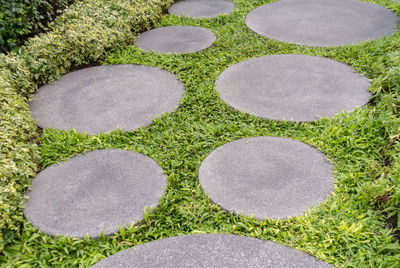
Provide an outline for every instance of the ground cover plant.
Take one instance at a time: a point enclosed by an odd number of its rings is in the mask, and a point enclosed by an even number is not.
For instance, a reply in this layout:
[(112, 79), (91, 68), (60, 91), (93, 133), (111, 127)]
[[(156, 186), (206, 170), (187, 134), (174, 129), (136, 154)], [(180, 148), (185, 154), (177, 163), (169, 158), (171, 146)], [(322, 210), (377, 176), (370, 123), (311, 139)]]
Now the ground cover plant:
[[(157, 23), (157, 27), (173, 25), (196, 25), (212, 30), (217, 35), (217, 41), (209, 49), (193, 54), (161, 55), (146, 53), (131, 45), (109, 53), (103, 64), (144, 64), (163, 68), (175, 74), (185, 84), (186, 92), (179, 108), (174, 112), (155, 119), (152, 125), (124, 133), (118, 130), (104, 134), (92, 135), (46, 128), (41, 132), (40, 143), (28, 162), (37, 157), (36, 162), (43, 168), (66, 160), (76, 154), (98, 149), (113, 148), (133, 150), (149, 156), (161, 165), (168, 178), (169, 186), (158, 207), (151, 212), (146, 209), (144, 220), (136, 226), (125, 226), (116, 235), (96, 239), (74, 239), (60, 236), (54, 237), (43, 234), (25, 220), (20, 219), (22, 226), (19, 232), (13, 232), (0, 257), (5, 266), (89, 266), (110, 255), (132, 246), (154, 240), (181, 234), (198, 233), (230, 233), (271, 240), (302, 250), (336, 266), (357, 267), (396, 267), (400, 265), (399, 229), (398, 224), (400, 204), (400, 33), (355, 45), (333, 48), (313, 48), (284, 43), (259, 36), (246, 27), (243, 19), (249, 11), (260, 5), (271, 2), (267, 0), (236, 0), (236, 10), (230, 15), (207, 20), (199, 20), (167, 15)], [(211, 202), (199, 186), (197, 175), (202, 160), (217, 147), (237, 139), (262, 135), (285, 137), (302, 141), (322, 151), (334, 165), (335, 192), (325, 201), (302, 216), (284, 220), (269, 220), (261, 221), (226, 212)], [(302, 54), (326, 57), (348, 64), (371, 80), (373, 97), (370, 103), (365, 107), (342, 113), (330, 119), (324, 118), (312, 123), (280, 122), (257, 118), (232, 109), (218, 98), (214, 85), (215, 80), (222, 71), (233, 64), (254, 57), (273, 54)], [(387, 7), (400, 14), (400, 4), (387, 0), (371, 1)], [(28, 179), (23, 184), (30, 184)], [(35, 130), (27, 129), (29, 133)]]

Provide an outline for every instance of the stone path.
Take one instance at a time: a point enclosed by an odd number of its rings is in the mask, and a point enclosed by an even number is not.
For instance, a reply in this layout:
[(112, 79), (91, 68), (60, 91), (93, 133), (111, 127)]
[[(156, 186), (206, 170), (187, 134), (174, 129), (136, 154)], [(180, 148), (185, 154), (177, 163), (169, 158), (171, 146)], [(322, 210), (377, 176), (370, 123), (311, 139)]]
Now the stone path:
[(216, 81), (216, 87), (221, 99), (234, 108), (256, 116), (270, 119), (283, 120), (308, 121), (318, 120), (320, 117), (333, 116), (342, 111), (350, 111), (357, 107), (367, 104), (371, 95), (368, 90), (370, 83), (367, 79), (353, 72), (352, 68), (344, 64), (325, 58), (303, 55), (273, 55), (249, 59), (234, 65), (223, 71)]
[(167, 185), (167, 181), (162, 169), (158, 164), (148, 157), (138, 153), (122, 150), (101, 150), (89, 152), (85, 155), (78, 155), (61, 164), (48, 167), (37, 175), (32, 184), (32, 190), (27, 194), (29, 198), (26, 203), (24, 213), (31, 222), (43, 232), (54, 235), (66, 235), (74, 237), (82, 237), (86, 235), (93, 238), (97, 238), (103, 229), (105, 235), (111, 235), (118, 231), (119, 226), (123, 227), (127, 224), (136, 223), (142, 219), (145, 207), (156, 207)]
[(200, 27), (190, 26), (170, 26), (168, 27), (164, 27), (158, 28), (142, 33), (135, 43), (139, 48), (145, 51), (153, 51), (157, 53), (191, 53), (200, 51), (211, 46), (216, 39), (215, 34), (211, 31)]
[(41, 87), (34, 96), (34, 100), (30, 103), (31, 115), (38, 120), (38, 125), (43, 128), (56, 128), (68, 130), (73, 128), (78, 131), (93, 134), (114, 130), (118, 127), (125, 131), (133, 130), (139, 127), (149, 125), (156, 116), (160, 116), (165, 112), (172, 112), (177, 108), (184, 92), (184, 86), (174, 75), (167, 71), (155, 67), (135, 65), (111, 65), (109, 66), (101, 66), (84, 69), (66, 75), (53, 84)]
[[(98, 237), (104, 229), (105, 236), (118, 232), (118, 227), (141, 221), (145, 207), (156, 207), (167, 183), (163, 170), (150, 158), (135, 152), (120, 150), (99, 150), (76, 156), (64, 163), (46, 168), (34, 180), (24, 212), (28, 219), (43, 232), (53, 235), (83, 236)], [(293, 217), (324, 200), (333, 190), (332, 166), (321, 152), (301, 142), (277, 137), (255, 137), (233, 141), (218, 148), (206, 157), (199, 170), (199, 183), (214, 202), (229, 211), (251, 215), (258, 219)], [(116, 65), (87, 68), (64, 76), (53, 84), (41, 87), (30, 104), (32, 114), (42, 128), (74, 129), (95, 134), (119, 128), (125, 131), (148, 125), (154, 117), (177, 108), (185, 88), (172, 73), (154, 67), (137, 65)], [(301, 55), (274, 55), (250, 59), (234, 65), (223, 71), (216, 81), (216, 87), (222, 100), (235, 108), (260, 117), (282, 120), (310, 121), (353, 109), (367, 103), (370, 96), (368, 80), (356, 74), (346, 65), (324, 58)], [(315, 46), (333, 46), (352, 43), (391, 34), (399, 20), (391, 11), (379, 6), (355, 0), (281, 0), (257, 8), (248, 14), (246, 24), (256, 32), (271, 38), (293, 43)], [(207, 267), (244, 267), (250, 264), (254, 267), (331, 267), (307, 254), (269, 241), (224, 234), (203, 234), (182, 236), (154, 241), (118, 253), (98, 263), (95, 267), (157, 266), (170, 267), (202, 266)], [(135, 43), (141, 50), (159, 53), (190, 53), (202, 50), (212, 45), (217, 38), (211, 30), (192, 26), (171, 26), (154, 29), (142, 34)], [(230, 12), (235, 8), (234, 3), (225, 1), (187, 0), (171, 6), (170, 13), (200, 18), (211, 17)]]
[(148, 243), (142, 244), (136, 247), (122, 251), (104, 260), (93, 266), (94, 268), (119, 267), (212, 267), (218, 268), (223, 267), (303, 267), (307, 268), (316, 267), (333, 267), (325, 263), (317, 260), (313, 257), (307, 254), (291, 248), (275, 243), (269, 241), (252, 238), (226, 234), (198, 234), (194, 235), (189, 235), (179, 236), (158, 240)]
[(255, 137), (238, 140), (221, 146), (207, 156), (201, 165), (199, 172), (199, 181), (201, 186), (214, 202), (223, 208), (234, 213), (248, 216), (253, 215), (256, 219), (275, 218), (285, 219), (289, 217), (302, 215), (303, 211), (324, 201), (334, 186), (331, 173), (332, 165), (326, 161), (324, 155), (310, 146), (294, 140), (275, 137)]
[(382, 36), (389, 35), (395, 32), (395, 26), (400, 23), (400, 18), (397, 17), (395, 13), (381, 6), (357, 0), (282, 0), (277, 2), (269, 3), (257, 8), (249, 13), (246, 18), (246, 24), (254, 31), (264, 36), (282, 41), (303, 45), (314, 46), (335, 46), (361, 42), (370, 39), (376, 39)]
[(180, 16), (187, 16), (193, 18), (210, 18), (219, 16), (223, 14), (228, 14), (232, 12), (235, 8), (235, 4), (233, 2), (222, 0), (186, 0), (177, 3), (173, 5), (169, 8), (169, 13), (174, 14)]

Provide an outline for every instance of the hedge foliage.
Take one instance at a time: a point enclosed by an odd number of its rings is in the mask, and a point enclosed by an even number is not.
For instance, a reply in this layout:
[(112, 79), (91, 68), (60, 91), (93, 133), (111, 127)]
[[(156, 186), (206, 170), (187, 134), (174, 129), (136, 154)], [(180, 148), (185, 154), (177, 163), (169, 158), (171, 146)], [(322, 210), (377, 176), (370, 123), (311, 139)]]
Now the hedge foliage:
[(106, 51), (124, 46), (132, 42), (138, 33), (149, 28), (159, 19), (166, 8), (175, 1), (171, 0), (79, 0), (66, 9), (49, 27), (51, 30), (28, 40), (25, 46), (17, 52), (13, 52), (6, 55), (0, 53), (0, 213), (1, 217), (0, 226), (0, 245), (0, 251), (13, 236), (14, 232), (19, 231), (23, 220), (23, 206), (24, 198), (23, 193), (29, 189), (31, 178), (35, 175), (38, 168), (36, 163), (39, 153), (37, 143), (37, 129), (34, 121), (30, 115), (28, 104), (29, 97), (39, 86), (53, 81), (69, 71), (73, 67), (85, 64), (93, 64), (104, 58)]
[(10, 51), (12, 48), (21, 44), (23, 39), (30, 35), (44, 31), (48, 22), (54, 20), (55, 17), (61, 13), (63, 8), (64, 8), (73, 2), (73, 0), (0, 0), (0, 52)]

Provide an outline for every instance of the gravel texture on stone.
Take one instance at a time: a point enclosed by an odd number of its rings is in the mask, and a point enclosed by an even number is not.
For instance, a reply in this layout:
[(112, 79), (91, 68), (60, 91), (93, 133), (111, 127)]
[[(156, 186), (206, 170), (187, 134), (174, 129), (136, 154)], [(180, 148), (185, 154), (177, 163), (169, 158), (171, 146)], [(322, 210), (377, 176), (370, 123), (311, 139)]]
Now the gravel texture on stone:
[(370, 83), (367, 78), (355, 73), (351, 67), (330, 59), (305, 55), (272, 55), (250, 59), (233, 65), (221, 73), (216, 82), (216, 88), (221, 99), (229, 105), (234, 108), (259, 117), (277, 120), (312, 121), (324, 117), (331, 117), (343, 111), (350, 111), (357, 107), (367, 104), (371, 95), (368, 90)]
[(124, 250), (107, 258), (93, 266), (94, 268), (119, 267), (215, 267), (302, 267), (308, 268), (313, 267), (334, 267), (326, 263), (318, 260), (314, 257), (303, 252), (270, 241), (247, 237), (225, 234), (196, 234), (179, 236), (158, 240), (143, 244), (136, 247)]
[(332, 174), (332, 165), (325, 160), (325, 156), (319, 151), (308, 145), (298, 141), (275, 137), (257, 137), (241, 139), (221, 146), (207, 156), (201, 165), (199, 172), (199, 181), (201, 186), (214, 203), (229, 211), (247, 216), (254, 215), (254, 218), (262, 220), (266, 218), (283, 219), (300, 215), (310, 207), (315, 206), (324, 201), (334, 188)]
[(108, 65), (88, 68), (73, 72), (63, 76), (53, 84), (44, 86), (39, 89), (30, 105), (32, 117), (38, 120), (38, 125), (43, 128), (57, 128), (65, 130), (74, 128), (77, 132), (86, 132), (93, 134), (114, 130), (118, 127), (124, 131), (133, 130), (140, 127), (149, 125), (154, 118), (166, 112), (173, 112), (179, 105), (179, 101), (182, 97), (184, 92), (184, 86), (174, 75), (165, 70), (149, 66), (139, 65)]
[(169, 8), (169, 13), (174, 14), (180, 16), (187, 16), (193, 18), (210, 18), (219, 16), (223, 14), (228, 14), (232, 12), (235, 8), (235, 4), (233, 2), (222, 0), (186, 0), (177, 3), (173, 5)]
[(27, 194), (29, 198), (25, 204), (24, 213), (30, 222), (44, 232), (53, 235), (67, 235), (73, 237), (82, 237), (86, 235), (95, 238), (99, 236), (104, 229), (104, 235), (110, 235), (118, 231), (119, 226), (123, 227), (142, 220), (145, 207), (154, 207), (158, 205), (161, 196), (167, 186), (167, 180), (161, 167), (153, 160), (146, 156), (135, 152), (123, 150), (100, 150), (89, 152), (85, 155), (77, 155), (65, 162), (46, 168), (33, 179), (32, 190)]
[(211, 31), (204, 28), (192, 26), (170, 26), (166, 27), (156, 28), (146, 32), (142, 33), (135, 43), (139, 48), (145, 51), (152, 51), (156, 53), (191, 53), (200, 51), (209, 47), (213, 44), (216, 39), (215, 34)]
[(374, 39), (389, 35), (395, 32), (395, 26), (400, 23), (400, 18), (393, 12), (383, 7), (378, 5), (357, 0), (282, 0), (277, 2), (269, 3), (257, 8), (249, 13), (246, 18), (246, 23), (253, 31), (264, 36), (281, 41), (303, 45), (324, 47), (344, 45), (352, 43), (358, 43), (365, 40)]

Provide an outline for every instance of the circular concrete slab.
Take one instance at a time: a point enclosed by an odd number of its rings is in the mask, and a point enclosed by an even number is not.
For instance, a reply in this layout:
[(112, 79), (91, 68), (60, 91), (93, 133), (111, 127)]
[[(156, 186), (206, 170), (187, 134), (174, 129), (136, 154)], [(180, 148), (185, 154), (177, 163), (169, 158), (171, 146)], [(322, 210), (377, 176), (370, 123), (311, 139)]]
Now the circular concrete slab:
[(232, 2), (224, 0), (184, 0), (186, 1), (179, 2), (173, 5), (169, 9), (169, 13), (174, 14), (180, 16), (187, 16), (193, 18), (210, 18), (219, 16), (223, 14), (228, 14), (232, 12), (235, 8), (235, 4)]
[(391, 34), (395, 32), (395, 25), (400, 23), (400, 19), (390, 10), (378, 5), (357, 0), (282, 0), (276, 2), (270, 3), (257, 8), (249, 13), (246, 18), (246, 23), (253, 31), (264, 36), (282, 41), (303, 45), (314, 46), (336, 46), (359, 42), (370, 39), (376, 39)]
[(136, 223), (143, 218), (144, 207), (156, 207), (168, 183), (161, 167), (154, 161), (148, 157), (138, 153), (122, 150), (99, 150), (76, 156), (63, 163), (46, 168), (33, 179), (32, 190), (27, 194), (29, 198), (25, 204), (24, 213), (31, 222), (43, 232), (54, 235), (66, 235), (74, 237), (82, 237), (87, 234), (94, 238), (99, 236), (104, 229), (104, 235), (110, 235), (118, 231), (119, 226), (123, 227), (127, 224)]
[(371, 96), (368, 90), (370, 83), (366, 78), (354, 73), (352, 68), (344, 64), (328, 59), (319, 57), (302, 55), (273, 55), (250, 59), (234, 65), (223, 71), (216, 81), (216, 87), (222, 100), (234, 108), (259, 117), (278, 120), (312, 121), (327, 116), (333, 116), (342, 111), (350, 111), (359, 106), (365, 105)]
[(314, 257), (303, 252), (269, 241), (252, 238), (226, 234), (196, 234), (179, 236), (158, 240), (143, 244), (120, 252), (105, 259), (93, 266), (98, 268), (113, 267), (223, 267), (334, 267), (324, 262), (319, 261)]
[(165, 112), (171, 112), (179, 106), (179, 100), (183, 97), (184, 88), (183, 84), (177, 80), (175, 76), (168, 71), (153, 67), (141, 65), (111, 65), (88, 68), (67, 74), (53, 84), (44, 86), (39, 89), (30, 105), (32, 116), (38, 120), (38, 125), (43, 128), (58, 128), (66, 130), (73, 128), (80, 132), (88, 132), (92, 134), (109, 131), (120, 127), (124, 132), (144, 126), (149, 125), (156, 116), (160, 116)]
[(311, 206), (315, 206), (326, 199), (329, 193), (333, 192), (334, 186), (333, 179), (331, 175), (332, 165), (326, 161), (323, 154), (309, 145), (293, 140), (275, 137), (256, 137), (238, 140), (221, 146), (207, 156), (201, 165), (199, 172), (199, 181), (201, 186), (210, 197), (212, 201), (229, 211), (247, 216), (254, 215), (255, 219), (276, 218), (285, 219), (289, 217), (300, 215)]
[(166, 27), (156, 28), (146, 32), (142, 33), (135, 43), (139, 48), (145, 51), (153, 51), (157, 53), (190, 53), (200, 51), (211, 46), (216, 39), (215, 34), (211, 31), (200, 27), (190, 26), (170, 26)]

